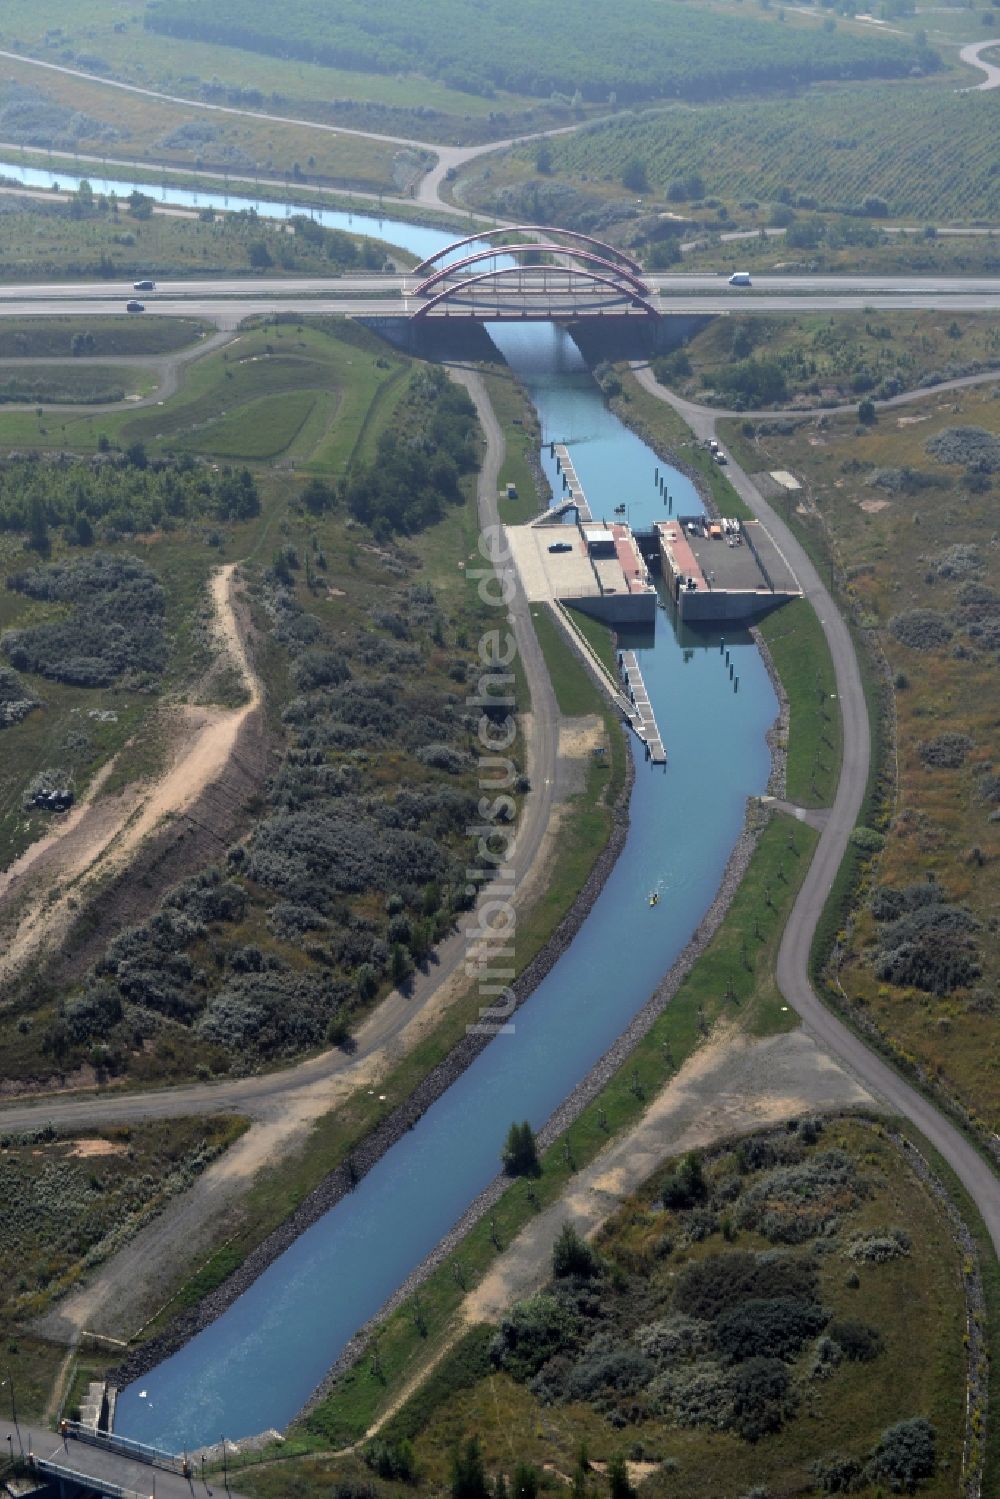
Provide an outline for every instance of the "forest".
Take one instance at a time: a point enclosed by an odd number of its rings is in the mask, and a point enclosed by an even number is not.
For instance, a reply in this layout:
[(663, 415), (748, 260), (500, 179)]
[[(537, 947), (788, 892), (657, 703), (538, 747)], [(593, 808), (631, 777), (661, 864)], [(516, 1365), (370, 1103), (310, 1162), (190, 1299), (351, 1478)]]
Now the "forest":
[(437, 0), (432, 16), (427, 7), (401, 7), (384, 0), (287, 0), (278, 22), (269, 8), (239, 0), (220, 0), (208, 11), (196, 0), (160, 0), (145, 11), (146, 29), (171, 36), (226, 45), (273, 55), (369, 73), (421, 73), (470, 94), (491, 97), (499, 90), (543, 98), (561, 94), (570, 101), (627, 104), (660, 97), (719, 98), (735, 88), (759, 90), (829, 79), (908, 76), (915, 67), (928, 71), (939, 65), (934, 54), (902, 37), (865, 37), (830, 28), (790, 26), (711, 13), (668, 0), (639, 0), (607, 24), (608, 9), (596, 0), (554, 0), (540, 8), (525, 0), (487, 0), (473, 7), (460, 0)]

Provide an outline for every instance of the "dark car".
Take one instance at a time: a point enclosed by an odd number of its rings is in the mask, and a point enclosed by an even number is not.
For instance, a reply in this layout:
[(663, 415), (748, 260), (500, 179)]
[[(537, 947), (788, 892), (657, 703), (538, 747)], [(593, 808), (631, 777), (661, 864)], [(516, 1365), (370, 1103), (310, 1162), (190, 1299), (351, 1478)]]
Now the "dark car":
[(133, 299), (127, 302), (127, 311), (131, 313), (142, 313), (145, 309), (145, 304), (137, 300)]
[(572, 551), (572, 544), (564, 541), (560, 541), (549, 544), (548, 549), (549, 553), (560, 553)]
[(155, 289), (155, 282), (151, 279), (143, 279), (133, 282), (133, 289), (136, 291), (151, 291)]

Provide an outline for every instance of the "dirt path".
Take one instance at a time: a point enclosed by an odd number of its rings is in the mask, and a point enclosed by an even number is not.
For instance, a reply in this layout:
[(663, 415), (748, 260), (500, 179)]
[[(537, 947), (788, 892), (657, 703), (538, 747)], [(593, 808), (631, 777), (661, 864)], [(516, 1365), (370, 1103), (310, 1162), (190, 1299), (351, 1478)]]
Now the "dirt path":
[(568, 1220), (583, 1237), (595, 1233), (606, 1220), (668, 1157), (797, 1116), (875, 1104), (870, 1094), (834, 1061), (803, 1030), (755, 1041), (733, 1025), (717, 1030), (711, 1041), (689, 1059), (632, 1129), (610, 1143), (591, 1164), (575, 1175), (559, 1199), (527, 1225), (463, 1302), (451, 1334), (428, 1363), (404, 1388), (367, 1434), (371, 1437), (402, 1407), (471, 1324), (496, 1321), (513, 1302), (531, 1294), (549, 1278), (554, 1241)]
[[(135, 785), (116, 797), (96, 800), (96, 783), (75, 822), (68, 820), (41, 845), (28, 850), (5, 874), (0, 891), (0, 916), (16, 902), (20, 909), (0, 959), (0, 985), (6, 984), (42, 946), (56, 946), (89, 886), (126, 866), (142, 842), (164, 819), (184, 812), (224, 770), (246, 720), (260, 704), (260, 687), (240, 635), (233, 600), (235, 564), (228, 564), (212, 576), (211, 589), (221, 646), (243, 675), (248, 694), (247, 702), (235, 709), (182, 705), (168, 712), (176, 750), (164, 775), (150, 785)], [(43, 888), (55, 892), (50, 899), (27, 902), (25, 897)], [(97, 779), (103, 784), (111, 766)]]
[(962, 62), (985, 72), (986, 77), (983, 82), (971, 86), (962, 92), (987, 91), (1000, 87), (1000, 67), (982, 59), (980, 55), (983, 51), (1000, 46), (1000, 39), (992, 39), (966, 45), (962, 48), (959, 55)]
[[(156, 388), (147, 395), (133, 399), (127, 396), (120, 401), (96, 403), (29, 401), (5, 403), (6, 409), (35, 408), (41, 405), (47, 412), (68, 415), (87, 415), (123, 409), (136, 410), (155, 404), (161, 404), (175, 394), (179, 388), (181, 373), (187, 366), (226, 344), (238, 342), (240, 336), (232, 330), (220, 329), (184, 349), (165, 355), (111, 355), (74, 358), (73, 365), (92, 365), (102, 367), (132, 366), (152, 370), (157, 378)], [(0, 368), (32, 366), (65, 368), (65, 358), (24, 356), (0, 358)]]

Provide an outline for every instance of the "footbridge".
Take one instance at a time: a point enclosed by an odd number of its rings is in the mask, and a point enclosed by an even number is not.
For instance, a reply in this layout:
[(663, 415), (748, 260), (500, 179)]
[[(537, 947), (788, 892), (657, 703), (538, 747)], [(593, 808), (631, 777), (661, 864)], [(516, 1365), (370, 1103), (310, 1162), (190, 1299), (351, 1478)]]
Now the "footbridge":
[(502, 230), (493, 230), (453, 242), (415, 267), (416, 284), (403, 287), (412, 319), (420, 321), (443, 318), (467, 318), (481, 320), (571, 320), (594, 317), (659, 319), (640, 265), (628, 253), (585, 234), (530, 224)]
[[(95, 1431), (72, 1422), (61, 1422), (59, 1434), (34, 1427), (22, 1420), (16, 1423), (0, 1422), (0, 1438), (12, 1468), (58, 1499), (167, 1499), (189, 1499), (224, 1486), (230, 1499), (239, 1499), (225, 1468), (218, 1477), (210, 1472), (207, 1483), (203, 1465), (192, 1457), (177, 1456), (111, 1433)], [(236, 1452), (230, 1443), (225, 1444), (230, 1453)]]

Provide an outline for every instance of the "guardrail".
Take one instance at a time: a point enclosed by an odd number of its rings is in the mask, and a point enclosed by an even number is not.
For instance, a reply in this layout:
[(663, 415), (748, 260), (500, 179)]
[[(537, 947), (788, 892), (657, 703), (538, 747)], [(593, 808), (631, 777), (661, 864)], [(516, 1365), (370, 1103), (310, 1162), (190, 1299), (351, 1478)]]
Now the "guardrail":
[(28, 1462), (32, 1470), (55, 1478), (72, 1482), (84, 1489), (92, 1491), (99, 1489), (104, 1499), (151, 1499), (151, 1495), (121, 1486), (108, 1479), (74, 1469), (70, 1465), (57, 1463), (51, 1460), (29, 1455)]
[(64, 1421), (60, 1423), (60, 1435), (126, 1456), (186, 1477), (191, 1473), (191, 1465), (187, 1459), (145, 1443), (111, 1432), (99, 1431), (76, 1422)]

